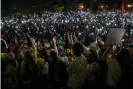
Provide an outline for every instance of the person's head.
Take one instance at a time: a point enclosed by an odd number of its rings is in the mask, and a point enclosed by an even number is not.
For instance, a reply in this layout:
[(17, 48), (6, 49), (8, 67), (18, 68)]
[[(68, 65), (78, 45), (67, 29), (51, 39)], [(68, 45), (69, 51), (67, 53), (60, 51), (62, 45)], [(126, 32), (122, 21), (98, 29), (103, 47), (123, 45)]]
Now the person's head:
[(24, 44), (27, 45), (29, 48), (32, 47), (32, 44), (29, 40), (27, 43), (28, 44)]
[(59, 34), (57, 37), (58, 40), (62, 40), (62, 38)]
[(13, 65), (16, 66), (18, 65), (16, 65), (15, 54), (11, 52), (7, 54), (7, 59), (8, 63)]
[(58, 55), (56, 51), (55, 50), (51, 50), (50, 53), (50, 57), (52, 60), (53, 61), (57, 61), (58, 59)]
[(75, 43), (73, 46), (73, 54), (76, 56), (81, 56), (81, 55), (83, 52), (83, 46), (79, 43)]
[(25, 60), (28, 61), (33, 61), (34, 58), (33, 57), (30, 51), (26, 51), (28, 52), (25, 52), (24, 57), (25, 55)]
[(15, 58), (15, 54), (11, 52), (7, 54), (7, 59), (10, 60), (14, 60)]
[(90, 51), (88, 56), (87, 54), (87, 60), (88, 62), (92, 62), (96, 60), (97, 60), (98, 56), (98, 55), (95, 49), (91, 49), (88, 51)]

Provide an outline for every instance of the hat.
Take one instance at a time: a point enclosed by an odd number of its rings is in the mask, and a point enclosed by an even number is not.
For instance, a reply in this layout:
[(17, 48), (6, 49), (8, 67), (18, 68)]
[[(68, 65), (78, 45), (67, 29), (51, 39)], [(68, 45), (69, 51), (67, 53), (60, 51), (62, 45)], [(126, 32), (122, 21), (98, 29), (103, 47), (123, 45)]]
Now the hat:
[(61, 40), (57, 40), (57, 44), (60, 45), (62, 45), (63, 44)]
[(63, 47), (61, 46), (59, 46), (59, 49), (63, 50)]
[(70, 53), (72, 51), (70, 49), (66, 49), (66, 53)]
[(97, 49), (97, 44), (93, 42), (94, 43), (90, 44), (90, 48), (91, 47), (95, 49)]
[(50, 48), (50, 44), (48, 43), (44, 43), (44, 47), (49, 48)]
[(41, 65), (43, 65), (45, 61), (44, 60), (43, 58), (37, 58), (37, 63)]

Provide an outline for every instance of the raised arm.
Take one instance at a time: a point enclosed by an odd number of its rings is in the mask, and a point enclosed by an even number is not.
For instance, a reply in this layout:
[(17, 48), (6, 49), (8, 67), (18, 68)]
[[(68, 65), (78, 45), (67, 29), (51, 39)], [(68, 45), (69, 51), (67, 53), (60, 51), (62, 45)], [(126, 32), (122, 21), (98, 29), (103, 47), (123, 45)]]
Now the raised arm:
[(105, 60), (106, 61), (108, 57), (108, 52), (109, 52), (111, 47), (108, 47), (107, 49), (102, 56), (102, 60)]
[(73, 44), (71, 42), (70, 36), (68, 31), (67, 35), (68, 43), (69, 45)]
[(28, 33), (27, 35), (31, 42), (33, 46), (34, 52), (34, 57), (37, 58), (37, 42), (36, 44), (35, 39), (31, 38)]
[(56, 43), (56, 39), (54, 37), (53, 39), (53, 44), (54, 48), (58, 55), (58, 52), (59, 54)]
[(8, 45), (4, 39), (1, 39), (4, 43), (7, 49), (8, 49)]
[(72, 46), (74, 43), (72, 35), (72, 33), (70, 33), (70, 42)]
[(30, 40), (32, 44), (34, 49), (36, 49), (36, 45), (37, 45), (35, 41), (35, 39), (31, 38), (28, 33), (26, 34), (27, 36)]
[(74, 43), (79, 42), (78, 38), (76, 36), (74, 32)]

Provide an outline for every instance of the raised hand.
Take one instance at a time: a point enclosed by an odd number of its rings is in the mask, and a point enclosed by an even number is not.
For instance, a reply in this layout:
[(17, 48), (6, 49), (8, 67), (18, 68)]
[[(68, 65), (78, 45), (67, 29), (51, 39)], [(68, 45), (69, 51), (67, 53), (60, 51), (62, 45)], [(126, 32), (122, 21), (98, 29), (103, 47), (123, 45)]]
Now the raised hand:
[(56, 40), (57, 39), (53, 38), (53, 43), (56, 44)]

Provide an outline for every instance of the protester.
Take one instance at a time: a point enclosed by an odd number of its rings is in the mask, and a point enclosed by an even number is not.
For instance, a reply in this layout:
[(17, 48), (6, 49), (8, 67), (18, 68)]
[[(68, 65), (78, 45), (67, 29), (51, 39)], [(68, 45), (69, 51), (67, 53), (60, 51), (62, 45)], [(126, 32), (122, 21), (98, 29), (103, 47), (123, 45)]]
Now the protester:
[(83, 48), (81, 44), (77, 43), (76, 42), (73, 46), (73, 50), (74, 56), (72, 63), (71, 61), (68, 67), (68, 72), (69, 76), (67, 86), (73, 89), (81, 89), (83, 86), (85, 82), (86, 74), (85, 69), (86, 71), (86, 58), (82, 55), (83, 51)]
[(122, 87), (119, 89), (126, 89), (124, 88), (129, 89), (130, 89), (131, 85), (132, 81), (131, 83), (132, 79), (132, 75), (131, 62), (131, 56), (128, 50), (126, 49), (121, 49), (120, 53), (118, 55), (117, 59), (121, 67), (122, 73), (122, 81), (121, 79), (122, 84), (121, 82), (122, 85), (119, 85)]
[[(3, 17), (1, 23), (1, 32), (2, 30), (1, 39), (1, 50), (2, 78), (2, 88), (7, 89), (27, 89), (31, 88), (36, 89), (82, 89), (98, 89), (96, 88), (105, 89), (132, 89), (133, 77), (133, 53), (132, 48), (133, 42), (132, 38), (133, 32), (133, 14), (132, 12), (121, 15), (119, 11), (114, 11), (95, 13), (95, 14), (88, 11), (71, 11), (64, 14), (64, 12), (60, 13), (60, 12), (56, 13), (50, 12), (45, 11), (42, 15), (34, 14), (27, 15), (25, 14), (16, 15), (7, 17)], [(107, 38), (107, 34), (110, 32), (110, 28), (118, 28), (127, 29), (121, 41), (121, 44), (118, 43), (105, 46)]]

